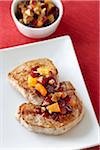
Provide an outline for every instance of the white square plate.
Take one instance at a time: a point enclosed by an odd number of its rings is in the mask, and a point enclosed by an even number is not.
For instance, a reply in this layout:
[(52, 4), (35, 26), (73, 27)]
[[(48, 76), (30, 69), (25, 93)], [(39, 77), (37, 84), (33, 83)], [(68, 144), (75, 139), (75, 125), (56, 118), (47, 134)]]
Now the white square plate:
[[(3, 50), (0, 54), (0, 113), (1, 111), (0, 118), (0, 130), (1, 147), (10, 148), (10, 149), (15, 147), (26, 148), (40, 148), (55, 147), (61, 149), (79, 149), (94, 146), (99, 144), (99, 136), (98, 138), (99, 127), (88, 93), (81, 73), (71, 40), (69, 36), (63, 36), (65, 37), (61, 37), (41, 42), (15, 47)], [(51, 59), (57, 67), (58, 68), (60, 80), (69, 80), (73, 83), (77, 90), (79, 94), (81, 99), (83, 100), (85, 107), (85, 115), (82, 121), (75, 127), (71, 130), (65, 134), (60, 136), (51, 136), (33, 133), (28, 131), (17, 122), (14, 115), (16, 111), (18, 106), (22, 103), (26, 101), (25, 100), (9, 83), (7, 77), (8, 72), (9, 72), (18, 65), (21, 64), (26, 61), (33, 59), (39, 58), (41, 57), (47, 57)]]

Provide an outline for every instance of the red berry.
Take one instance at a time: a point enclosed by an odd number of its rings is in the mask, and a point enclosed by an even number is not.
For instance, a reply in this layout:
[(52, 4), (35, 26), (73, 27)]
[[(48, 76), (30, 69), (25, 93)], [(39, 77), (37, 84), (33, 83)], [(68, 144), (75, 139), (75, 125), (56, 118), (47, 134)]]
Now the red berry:
[(42, 83), (45, 87), (46, 86), (48, 82), (48, 78), (43, 78)]
[(47, 17), (45, 16), (43, 16), (43, 23), (45, 23), (47, 19)]
[(49, 76), (49, 77), (43, 79), (42, 84), (45, 86), (48, 84), (49, 80), (53, 79), (55, 81), (54, 85), (57, 84), (55, 78), (53, 76)]
[(70, 100), (70, 97), (68, 96), (67, 95), (65, 99), (66, 103), (67, 104), (68, 104)]
[(37, 70), (39, 67), (40, 66), (36, 66), (32, 68), (31, 71), (37, 71)]
[(44, 106), (48, 105), (52, 103), (51, 97), (49, 96), (47, 97), (46, 97), (42, 104)]
[(53, 6), (49, 12), (49, 14), (53, 14), (55, 19), (57, 19), (59, 14), (59, 9), (55, 6), (54, 8)]
[(40, 76), (40, 74), (35, 72), (35, 70), (36, 72), (39, 67), (40, 66), (38, 66), (34, 67), (31, 69), (31, 71), (30, 75), (34, 78)]
[(36, 0), (32, 0), (32, 4), (35, 5), (36, 4)]
[(66, 101), (64, 100), (59, 100), (59, 104), (60, 108), (67, 106), (66, 105)]
[(49, 113), (50, 112), (46, 111), (41, 115), (44, 117), (48, 118), (49, 117)]
[(36, 108), (34, 109), (35, 113), (40, 114), (41, 114), (41, 108)]
[(31, 72), (30, 74), (33, 78), (38, 77), (41, 75), (38, 73)]

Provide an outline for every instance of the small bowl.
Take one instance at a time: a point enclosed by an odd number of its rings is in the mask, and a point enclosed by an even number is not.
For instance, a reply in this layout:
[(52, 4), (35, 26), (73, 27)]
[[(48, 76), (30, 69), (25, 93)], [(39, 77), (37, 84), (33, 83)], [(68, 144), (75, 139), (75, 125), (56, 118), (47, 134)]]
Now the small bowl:
[(50, 25), (45, 27), (37, 28), (30, 27), (26, 26), (19, 22), (15, 15), (15, 13), (17, 9), (17, 4), (22, 0), (13, 0), (11, 7), (11, 14), (14, 21), (19, 31), (24, 35), (31, 38), (43, 38), (48, 36), (55, 32), (61, 20), (63, 13), (63, 8), (61, 0), (53, 0), (51, 1), (55, 3), (54, 4), (59, 8), (59, 15), (56, 21)]

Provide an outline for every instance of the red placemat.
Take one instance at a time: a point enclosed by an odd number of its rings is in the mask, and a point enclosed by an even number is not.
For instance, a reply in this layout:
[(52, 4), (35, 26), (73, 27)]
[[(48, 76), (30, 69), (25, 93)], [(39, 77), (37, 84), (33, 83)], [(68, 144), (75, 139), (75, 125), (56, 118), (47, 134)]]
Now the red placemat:
[[(79, 62), (85, 81), (88, 89), (93, 106), (96, 113), (97, 118), (99, 121), (99, 66), (99, 16), (99, 1), (71, 1), (63, 0), (64, 10), (64, 14), (61, 22), (58, 29), (57, 30), (54, 34), (49, 37), (44, 39), (48, 39), (68, 34), (69, 35), (71, 36), (75, 49)], [(28, 38), (19, 33), (11, 17), (10, 10), (11, 5), (11, 1), (7, 1), (1, 0), (0, 3), (0, 48), (5, 48), (13, 46), (20, 45), (32, 42), (39, 41), (41, 40), (32, 39)], [(97, 147), (96, 146), (95, 150), (99, 148)]]

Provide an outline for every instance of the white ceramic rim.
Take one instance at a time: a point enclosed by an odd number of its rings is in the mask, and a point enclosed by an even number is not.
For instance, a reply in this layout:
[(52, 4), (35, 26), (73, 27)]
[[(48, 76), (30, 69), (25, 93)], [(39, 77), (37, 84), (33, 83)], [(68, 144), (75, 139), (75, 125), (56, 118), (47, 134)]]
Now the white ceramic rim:
[[(11, 5), (11, 13), (13, 20), (19, 24), (21, 26), (27, 29), (31, 29), (29, 30), (34, 31), (38, 30), (36, 31), (48, 29), (52, 27), (58, 22), (61, 20), (63, 13), (63, 6), (61, 0), (58, 0), (59, 2), (60, 7), (59, 8), (60, 12), (59, 10), (59, 15), (56, 21), (50, 25), (45, 27), (37, 28), (30, 27), (26, 26), (18, 21), (18, 20), (15, 15), (14, 10), (14, 4), (15, 4), (17, 0), (13, 0), (12, 4)], [(20, 0), (23, 1), (25, 0)]]

